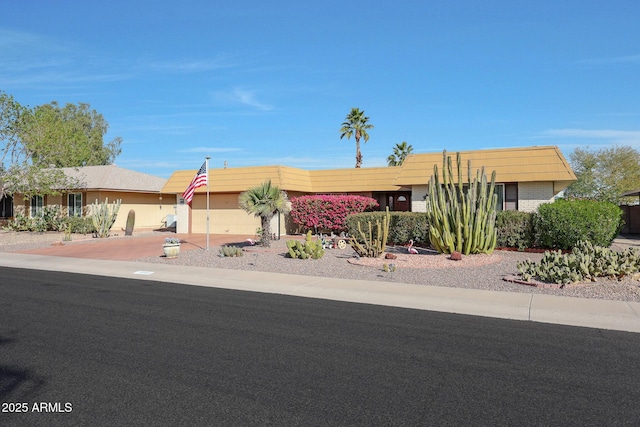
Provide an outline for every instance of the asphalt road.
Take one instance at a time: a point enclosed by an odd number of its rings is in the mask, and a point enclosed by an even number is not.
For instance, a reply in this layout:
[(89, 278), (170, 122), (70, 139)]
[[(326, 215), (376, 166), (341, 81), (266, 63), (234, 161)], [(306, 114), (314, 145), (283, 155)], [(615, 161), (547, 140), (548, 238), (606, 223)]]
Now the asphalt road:
[(514, 321), (162, 283), (0, 267), (0, 425), (50, 426), (57, 425), (189, 425), (230, 426), (273, 425), (277, 426), (350, 425), (640, 425), (640, 334)]

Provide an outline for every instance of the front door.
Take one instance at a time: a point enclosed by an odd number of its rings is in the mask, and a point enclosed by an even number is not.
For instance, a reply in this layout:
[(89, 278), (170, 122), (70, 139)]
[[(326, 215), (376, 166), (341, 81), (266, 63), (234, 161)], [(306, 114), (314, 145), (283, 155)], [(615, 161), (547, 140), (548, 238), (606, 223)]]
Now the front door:
[(395, 196), (394, 207), (393, 211), (409, 211), (410, 209), (410, 205), (409, 198), (406, 194), (400, 194)]

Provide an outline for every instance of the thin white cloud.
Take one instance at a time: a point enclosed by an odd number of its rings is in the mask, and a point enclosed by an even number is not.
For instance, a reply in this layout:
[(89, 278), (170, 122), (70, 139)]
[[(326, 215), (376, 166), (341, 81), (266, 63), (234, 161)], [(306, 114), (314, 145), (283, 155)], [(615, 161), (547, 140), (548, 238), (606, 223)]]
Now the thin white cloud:
[(263, 103), (257, 100), (255, 92), (244, 90), (245, 89), (236, 88), (234, 90), (234, 94), (238, 101), (245, 105), (253, 107), (263, 111), (269, 111), (273, 109), (273, 106)]
[(184, 153), (222, 153), (242, 151), (238, 148), (226, 147), (195, 147), (183, 150), (179, 150), (179, 152)]
[(181, 134), (187, 134), (195, 128), (193, 126), (179, 125), (160, 125), (153, 123), (152, 124), (136, 125), (128, 127), (123, 127), (128, 131), (157, 132), (155, 133)]
[(145, 67), (162, 71), (182, 73), (195, 73), (215, 70), (234, 67), (236, 65), (229, 56), (220, 56), (214, 59), (202, 60), (180, 60), (178, 59), (170, 61), (153, 61), (140, 65), (144, 68)]
[(542, 132), (541, 137), (566, 138), (574, 138), (600, 140), (604, 140), (608, 143), (626, 145), (640, 145), (640, 131), (632, 131), (608, 129), (597, 130), (568, 128), (569, 129), (552, 129)]
[(5, 88), (29, 87), (27, 88), (78, 87), (87, 83), (121, 81), (133, 78), (133, 73), (110, 72), (104, 63), (96, 62), (96, 58), (93, 53), (83, 54), (83, 49), (72, 42), (61, 40), (32, 33), (16, 31), (0, 27), (0, 55), (3, 59), (0, 63), (0, 78)]
[(134, 76), (132, 74), (124, 73), (99, 73), (63, 72), (33, 72), (13, 78), (4, 77), (3, 80), (4, 85), (10, 87), (28, 87), (32, 85), (49, 85), (54, 84), (57, 86), (69, 86), (79, 87), (82, 83), (101, 82), (108, 82), (128, 80)]
[(613, 57), (599, 58), (587, 59), (579, 61), (579, 63), (586, 64), (602, 65), (613, 64), (622, 64), (626, 63), (635, 64), (640, 64), (640, 54), (634, 54), (630, 55)]
[(274, 109), (273, 106), (262, 102), (257, 99), (256, 92), (237, 87), (230, 91), (214, 93), (214, 97), (222, 101), (237, 104), (245, 105), (261, 111), (270, 111)]
[[(355, 167), (355, 154), (353, 157), (337, 158), (329, 156), (309, 157), (285, 156), (228, 158), (228, 167), (264, 166), (268, 165), (285, 166), (311, 170), (320, 169), (347, 169)], [(380, 158), (368, 157), (365, 154), (363, 167), (378, 167), (387, 166), (385, 159)]]
[(47, 37), (34, 33), (12, 30), (4, 27), (0, 27), (0, 52), (26, 53), (25, 51), (39, 50), (42, 51), (62, 51), (66, 49), (57, 41)]

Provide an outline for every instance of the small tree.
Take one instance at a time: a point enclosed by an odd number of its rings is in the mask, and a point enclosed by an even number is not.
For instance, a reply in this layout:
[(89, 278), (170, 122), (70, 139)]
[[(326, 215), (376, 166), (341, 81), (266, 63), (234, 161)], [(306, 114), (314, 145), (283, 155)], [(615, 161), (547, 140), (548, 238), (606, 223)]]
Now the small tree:
[(61, 107), (54, 101), (49, 104), (36, 107), (26, 117), (20, 133), (20, 137), (27, 150), (34, 165), (41, 167), (71, 167), (91, 165), (104, 165), (111, 164), (120, 153), (121, 138), (117, 137), (113, 140), (105, 144), (103, 137), (108, 132), (108, 124), (102, 115), (85, 103), (69, 104)]
[(570, 155), (570, 162), (578, 180), (571, 184), (565, 191), (565, 197), (569, 198), (598, 200), (620, 203), (620, 195), (628, 191), (634, 190), (640, 187), (640, 152), (632, 147), (628, 146), (615, 146), (594, 151), (588, 148), (576, 148)]
[(260, 218), (261, 220), (261, 229), (262, 233), (260, 241), (263, 246), (269, 247), (271, 239), (270, 223), (273, 216), (277, 213), (285, 213), (289, 211), (287, 194), (274, 185), (269, 180), (256, 187), (251, 188), (239, 195), (239, 206), (248, 213)]
[(68, 104), (62, 108), (55, 102), (31, 109), (21, 105), (10, 95), (0, 91), (0, 197), (9, 194), (20, 193), (27, 197), (34, 194), (42, 195), (59, 193), (60, 189), (73, 188), (77, 181), (71, 180), (55, 168), (110, 164), (120, 152), (121, 138), (118, 137), (104, 145), (103, 136), (107, 133), (108, 125), (102, 115), (91, 109), (88, 104)]

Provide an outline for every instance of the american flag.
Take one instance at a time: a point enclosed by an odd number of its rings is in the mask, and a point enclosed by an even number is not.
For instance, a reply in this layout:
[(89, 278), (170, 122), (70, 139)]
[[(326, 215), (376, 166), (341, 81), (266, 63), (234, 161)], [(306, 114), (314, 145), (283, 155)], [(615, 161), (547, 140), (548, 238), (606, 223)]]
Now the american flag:
[(205, 161), (193, 179), (188, 187), (184, 192), (182, 196), (186, 203), (189, 204), (193, 198), (196, 188), (207, 185), (208, 178), (207, 173), (206, 161)]

